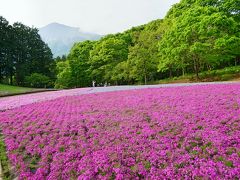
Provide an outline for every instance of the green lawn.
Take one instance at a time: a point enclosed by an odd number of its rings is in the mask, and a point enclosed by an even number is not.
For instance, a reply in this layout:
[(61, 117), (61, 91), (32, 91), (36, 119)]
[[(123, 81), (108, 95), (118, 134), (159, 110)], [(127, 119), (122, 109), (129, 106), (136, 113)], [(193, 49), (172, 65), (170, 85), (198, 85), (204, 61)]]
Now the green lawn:
[(0, 96), (10, 95), (17, 94), (25, 93), (30, 92), (38, 91), (41, 89), (30, 88), (22, 87), (12, 86), (8, 85), (0, 84)]

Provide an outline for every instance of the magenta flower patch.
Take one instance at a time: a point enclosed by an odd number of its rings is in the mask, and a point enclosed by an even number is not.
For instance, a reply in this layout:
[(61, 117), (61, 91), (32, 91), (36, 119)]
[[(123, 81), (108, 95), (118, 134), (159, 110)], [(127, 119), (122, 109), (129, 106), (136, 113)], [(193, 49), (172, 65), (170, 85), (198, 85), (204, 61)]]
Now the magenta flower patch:
[(19, 175), (19, 179), (145, 179), (240, 179), (240, 84), (234, 84), (230, 85), (209, 85), (182, 87), (135, 90), (62, 97), (52, 100), (27, 105), (0, 113), (0, 126), (4, 135), (9, 159), (15, 170)]

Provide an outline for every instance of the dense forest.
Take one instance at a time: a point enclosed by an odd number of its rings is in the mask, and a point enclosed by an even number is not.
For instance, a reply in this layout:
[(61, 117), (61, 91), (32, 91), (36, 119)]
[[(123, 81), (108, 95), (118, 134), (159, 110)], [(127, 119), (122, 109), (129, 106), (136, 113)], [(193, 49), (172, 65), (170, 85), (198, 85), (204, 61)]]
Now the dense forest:
[(51, 51), (48, 46), (48, 45), (44, 43), (38, 33), (38, 29), (26, 26), (21, 23), (15, 23), (11, 26), (6, 19), (0, 16), (0, 83), (4, 83), (13, 85), (24, 86), (45, 87), (49, 87), (55, 84), (50, 80), (54, 78), (54, 72), (50, 70), (55, 66), (53, 60)]
[(6, 20), (1, 17), (1, 38), (0, 53), (1, 62), (0, 67), (0, 81), (7, 77), (19, 85), (34, 85), (34, 82), (47, 82), (48, 78), (54, 80), (56, 88), (61, 88), (82, 87), (91, 86), (93, 81), (98, 85), (108, 84), (117, 85), (143, 83), (147, 84), (148, 82), (188, 74), (194, 74), (196, 80), (199, 80), (199, 73), (227, 67), (240, 65), (240, 0), (182, 0), (170, 9), (165, 18), (153, 21), (147, 24), (135, 27), (122, 33), (108, 35), (97, 41), (87, 41), (75, 43), (67, 56), (57, 58), (52, 63), (52, 55), (47, 45), (43, 43), (38, 34), (36, 29), (27, 27), (21, 24), (16, 23), (10, 26)]

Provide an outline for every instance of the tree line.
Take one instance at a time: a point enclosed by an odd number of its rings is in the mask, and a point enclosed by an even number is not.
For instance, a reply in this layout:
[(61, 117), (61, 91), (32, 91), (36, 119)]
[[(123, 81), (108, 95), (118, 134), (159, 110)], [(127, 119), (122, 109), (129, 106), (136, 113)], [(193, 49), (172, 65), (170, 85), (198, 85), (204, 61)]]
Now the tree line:
[(197, 79), (199, 79), (199, 73), (203, 71), (222, 68), (228, 66), (238, 65), (240, 62), (240, 37), (239, 24), (240, 18), (239, 14), (240, 10), (240, 0), (181, 0), (181, 2), (176, 4), (170, 9), (165, 18), (153, 21), (145, 25), (133, 28), (122, 33), (108, 35), (97, 41), (86, 41), (75, 44), (66, 58), (57, 62), (56, 72), (57, 74), (56, 87), (79, 87), (90, 86), (93, 81), (104, 84), (105, 82), (117, 85), (125, 84), (144, 83), (151, 81), (177, 76), (183, 75), (187, 73), (194, 73)]
[(12, 25), (4, 18), (0, 15), (0, 83), (5, 83), (13, 85), (41, 87), (46, 86), (53, 86), (55, 83), (50, 80), (54, 78), (54, 74), (51, 69), (54, 64), (51, 51), (47, 44), (44, 43), (38, 33), (38, 29), (28, 27), (21, 23), (17, 22)]

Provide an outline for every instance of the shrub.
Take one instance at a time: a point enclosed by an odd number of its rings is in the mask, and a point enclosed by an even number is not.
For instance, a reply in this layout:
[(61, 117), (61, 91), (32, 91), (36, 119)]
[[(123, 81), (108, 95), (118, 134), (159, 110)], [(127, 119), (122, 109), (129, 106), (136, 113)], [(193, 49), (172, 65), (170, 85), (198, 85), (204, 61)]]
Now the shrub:
[(38, 88), (49, 87), (51, 83), (50, 78), (42, 74), (36, 73), (31, 74), (30, 76), (26, 76), (25, 81), (27, 85), (33, 87)]

